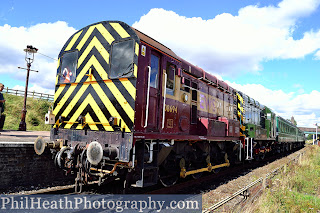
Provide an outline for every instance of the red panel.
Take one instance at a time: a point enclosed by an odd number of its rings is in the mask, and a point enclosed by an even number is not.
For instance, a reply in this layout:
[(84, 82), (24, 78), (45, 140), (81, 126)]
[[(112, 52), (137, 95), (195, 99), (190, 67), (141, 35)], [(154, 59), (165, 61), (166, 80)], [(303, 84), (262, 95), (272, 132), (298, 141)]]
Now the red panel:
[(234, 121), (234, 137), (240, 137), (240, 122), (235, 120)]
[(205, 136), (208, 134), (208, 118), (201, 118), (198, 120), (197, 131), (198, 129), (197, 133), (198, 135)]
[(208, 136), (221, 137), (225, 137), (226, 135), (226, 124), (223, 122), (215, 120), (210, 119), (209, 122)]
[(229, 128), (229, 122), (227, 118), (225, 117), (219, 117), (219, 119), (218, 120), (225, 123), (226, 124), (226, 128), (227, 132), (226, 130), (226, 136), (229, 136), (229, 130), (228, 132)]
[(207, 128), (205, 129), (208, 129), (208, 118), (200, 118), (200, 120), (203, 126)]

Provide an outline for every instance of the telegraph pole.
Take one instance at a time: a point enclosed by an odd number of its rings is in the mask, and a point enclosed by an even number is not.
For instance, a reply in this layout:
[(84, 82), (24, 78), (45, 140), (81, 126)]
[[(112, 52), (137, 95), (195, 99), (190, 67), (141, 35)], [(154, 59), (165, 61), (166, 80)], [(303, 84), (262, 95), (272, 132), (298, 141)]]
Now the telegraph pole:
[[(26, 131), (26, 121), (25, 123), (26, 114), (27, 110), (26, 109), (27, 93), (28, 89), (29, 75), (30, 71), (34, 71), (35, 70), (30, 70), (31, 66), (31, 64), (34, 60), (34, 53), (37, 53), (38, 49), (30, 45), (28, 45), (26, 49), (23, 50), (26, 52), (25, 59), (26, 63), (27, 61), (27, 72), (25, 90), (24, 99), (24, 103), (21, 116), (21, 121), (19, 125), (19, 131)], [(23, 67), (22, 69), (24, 69)]]

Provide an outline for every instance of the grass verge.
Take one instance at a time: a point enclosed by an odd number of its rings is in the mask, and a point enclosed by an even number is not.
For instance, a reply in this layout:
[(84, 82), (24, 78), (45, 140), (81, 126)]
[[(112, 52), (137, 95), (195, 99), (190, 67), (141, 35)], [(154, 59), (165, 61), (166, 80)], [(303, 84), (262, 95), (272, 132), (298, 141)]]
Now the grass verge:
[[(45, 100), (29, 98), (27, 100), (27, 107), (26, 120), (27, 130), (46, 131), (50, 130), (50, 125), (45, 125), (44, 122), (45, 115), (48, 111), (52, 104), (53, 103)], [(4, 94), (4, 98), (6, 99), (5, 112), (6, 118), (3, 130), (18, 130), (21, 119), (21, 112), (23, 108), (23, 104), (24, 98), (20, 96), (17, 96), (8, 94)]]
[(266, 189), (255, 204), (248, 212), (320, 212), (320, 146), (310, 146), (299, 164), (292, 164), (288, 166), (285, 172), (279, 174), (273, 178), (272, 186), (268, 189)]

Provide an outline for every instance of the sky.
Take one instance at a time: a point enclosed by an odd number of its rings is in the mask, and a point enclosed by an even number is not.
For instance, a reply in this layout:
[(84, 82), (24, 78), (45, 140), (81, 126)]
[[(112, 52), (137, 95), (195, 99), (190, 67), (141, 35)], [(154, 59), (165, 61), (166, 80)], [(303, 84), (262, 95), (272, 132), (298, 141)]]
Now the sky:
[(31, 69), (40, 71), (30, 73), (29, 90), (53, 94), (57, 64), (56, 60), (61, 48), (72, 34), (86, 26), (100, 21), (111, 20), (117, 20), (122, 21), (152, 37), (172, 50), (182, 58), (225, 81), (234, 88), (243, 92), (261, 103), (271, 108), (276, 113), (286, 119), (295, 118), (299, 126), (308, 127), (314, 127), (314, 123), (320, 123), (320, 90), (319, 86), (320, 72), (320, 0), (206, 0), (191, 1), (187, 0), (164, 0), (160, 1), (152, 0), (123, 1), (95, 0), (88, 1), (80, 0), (57, 1), (29, 0), (7, 0), (0, 3), (0, 82), (12, 89), (19, 89), (24, 90), (25, 85), (26, 71), (16, 67), (26, 67), (24, 48), (29, 44), (39, 49), (34, 58)]

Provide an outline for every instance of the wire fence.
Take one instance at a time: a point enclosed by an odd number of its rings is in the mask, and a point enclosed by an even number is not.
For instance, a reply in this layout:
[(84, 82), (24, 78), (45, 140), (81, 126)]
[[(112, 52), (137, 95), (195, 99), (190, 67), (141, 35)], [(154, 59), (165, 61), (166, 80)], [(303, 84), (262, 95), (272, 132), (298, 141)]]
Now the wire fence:
[[(55, 100), (54, 99), (54, 95), (50, 94), (41, 93), (33, 91), (28, 91), (27, 93), (27, 97), (35, 98), (40, 99), (51, 101)], [(25, 92), (25, 91), (20, 90), (10, 89), (8, 87), (3, 89), (3, 93), (11, 94), (13, 95), (20, 96), (24, 96)]]

